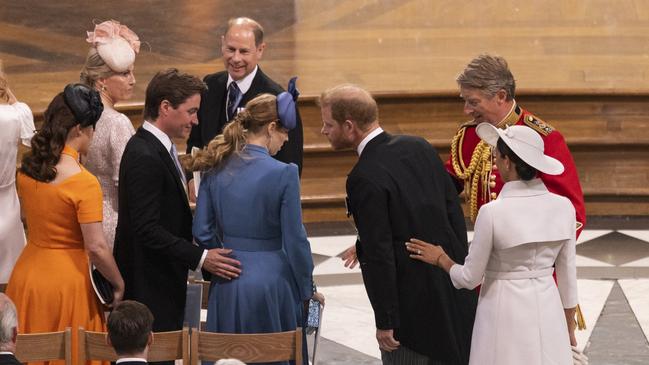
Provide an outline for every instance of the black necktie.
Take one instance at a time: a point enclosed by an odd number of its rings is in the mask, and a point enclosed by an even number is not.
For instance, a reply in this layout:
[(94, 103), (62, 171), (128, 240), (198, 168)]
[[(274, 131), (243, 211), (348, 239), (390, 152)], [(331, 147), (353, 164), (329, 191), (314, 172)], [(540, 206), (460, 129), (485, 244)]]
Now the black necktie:
[(228, 87), (228, 94), (227, 111), (228, 121), (232, 120), (236, 114), (238, 103), (238, 99), (240, 95), (240, 90), (238, 87), (237, 83), (233, 81)]

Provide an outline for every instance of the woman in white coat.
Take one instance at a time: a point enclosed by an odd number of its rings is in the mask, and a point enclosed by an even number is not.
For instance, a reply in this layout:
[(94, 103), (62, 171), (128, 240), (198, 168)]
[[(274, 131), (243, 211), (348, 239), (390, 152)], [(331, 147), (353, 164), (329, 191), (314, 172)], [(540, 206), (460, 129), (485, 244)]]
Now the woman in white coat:
[[(569, 199), (549, 192), (541, 180), (536, 177), (537, 172), (555, 175), (563, 173), (563, 164), (544, 154), (544, 143), (538, 133), (526, 126), (513, 126), (503, 130), (483, 122), (477, 128), (478, 135), (494, 148), (495, 164), (506, 183), (498, 198), (480, 209), (475, 225), (475, 234), (464, 265), (454, 263), (441, 247), (414, 239), (406, 244), (412, 258), (438, 266), (448, 272), (454, 287), (472, 289), (482, 283), (473, 332), (469, 364), (490, 365), (524, 364), (528, 365), (557, 364), (573, 364), (571, 345), (576, 346), (574, 312), (578, 302), (575, 259), (575, 211)], [(551, 276), (555, 271), (558, 287)]]

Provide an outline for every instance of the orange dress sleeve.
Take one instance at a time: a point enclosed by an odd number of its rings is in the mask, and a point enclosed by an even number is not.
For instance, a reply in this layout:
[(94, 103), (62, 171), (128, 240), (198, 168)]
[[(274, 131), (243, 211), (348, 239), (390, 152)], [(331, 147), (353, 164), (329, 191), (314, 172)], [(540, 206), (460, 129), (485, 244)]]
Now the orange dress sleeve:
[(85, 224), (89, 223), (102, 222), (103, 218), (102, 193), (100, 185), (96, 177), (84, 169), (82, 180), (80, 178), (74, 198), (76, 203), (77, 219), (80, 224)]

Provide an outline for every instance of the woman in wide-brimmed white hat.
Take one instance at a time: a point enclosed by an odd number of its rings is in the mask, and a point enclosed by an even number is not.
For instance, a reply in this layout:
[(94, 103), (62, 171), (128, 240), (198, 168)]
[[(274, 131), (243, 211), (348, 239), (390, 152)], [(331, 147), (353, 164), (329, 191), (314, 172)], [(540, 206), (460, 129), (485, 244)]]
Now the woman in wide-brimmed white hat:
[[(571, 345), (576, 346), (574, 313), (577, 302), (577, 290), (575, 256), (575, 209), (567, 198), (551, 193), (537, 176), (537, 172), (553, 175), (561, 174), (565, 168), (559, 161), (544, 154), (544, 143), (538, 133), (526, 126), (512, 126), (502, 130), (483, 122), (477, 128), (477, 135), (493, 147), (493, 159), (505, 183), (499, 197), (481, 208), (475, 223), (475, 235), (464, 263), (453, 262), (440, 246), (413, 239), (406, 244), (413, 258), (439, 267), (448, 272), (454, 287), (472, 289), (482, 284), (473, 332), (470, 359), (470, 364), (523, 364), (530, 365), (553, 364), (573, 364)], [(555, 270), (558, 283), (558, 288), (551, 275)]]

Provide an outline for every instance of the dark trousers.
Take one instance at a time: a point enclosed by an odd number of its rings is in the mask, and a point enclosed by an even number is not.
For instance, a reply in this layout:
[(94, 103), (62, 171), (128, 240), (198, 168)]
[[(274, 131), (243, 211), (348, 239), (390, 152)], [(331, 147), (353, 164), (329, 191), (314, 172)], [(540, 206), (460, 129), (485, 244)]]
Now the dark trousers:
[(391, 352), (381, 351), (381, 357), (383, 365), (451, 365), (448, 363), (437, 360), (431, 359), (429, 357), (420, 354), (401, 345), (397, 350)]

